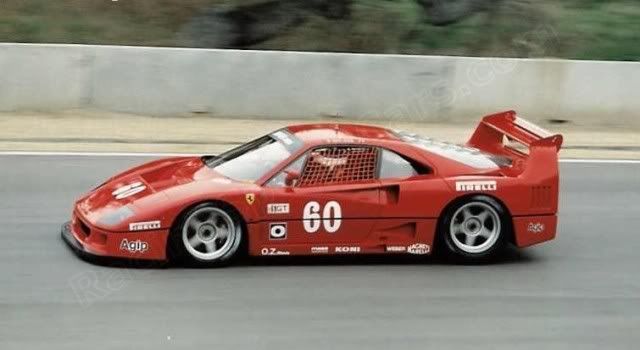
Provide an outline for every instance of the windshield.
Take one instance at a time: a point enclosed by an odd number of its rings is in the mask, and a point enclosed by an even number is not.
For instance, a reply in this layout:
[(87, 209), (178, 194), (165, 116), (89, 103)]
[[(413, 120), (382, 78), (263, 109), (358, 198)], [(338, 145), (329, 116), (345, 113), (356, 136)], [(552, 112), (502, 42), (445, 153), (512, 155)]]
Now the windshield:
[(481, 169), (490, 169), (503, 166), (509, 166), (511, 161), (507, 158), (486, 153), (474, 148), (458, 145), (440, 141), (403, 131), (395, 131), (396, 135), (405, 142), (412, 144), (432, 153), (445, 157), (474, 168)]
[(234, 180), (255, 182), (275, 166), (289, 157), (302, 146), (301, 141), (291, 134), (284, 130), (280, 130), (268, 135), (264, 136), (235, 148), (224, 153), (215, 158), (212, 158), (205, 161), (207, 165), (226, 177)]

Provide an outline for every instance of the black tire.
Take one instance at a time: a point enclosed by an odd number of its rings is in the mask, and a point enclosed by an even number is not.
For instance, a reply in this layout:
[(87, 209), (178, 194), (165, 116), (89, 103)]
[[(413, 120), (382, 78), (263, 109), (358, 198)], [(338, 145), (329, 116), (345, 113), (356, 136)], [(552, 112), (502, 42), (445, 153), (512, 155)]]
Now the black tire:
[(495, 258), (502, 252), (511, 230), (511, 221), (509, 215), (502, 205), (492, 198), (484, 195), (474, 195), (459, 202), (449, 208), (445, 214), (439, 227), (439, 238), (447, 252), (447, 257), (452, 259), (456, 262), (471, 263), (480, 263), (487, 262)]
[[(235, 209), (223, 203), (215, 202), (207, 202), (193, 206), (181, 214), (172, 227), (170, 234), (168, 249), (168, 255), (172, 262), (199, 267), (218, 267), (228, 265), (233, 259), (237, 257), (244, 247), (244, 235), (245, 227), (244, 222)], [(210, 251), (211, 246), (214, 250)]]

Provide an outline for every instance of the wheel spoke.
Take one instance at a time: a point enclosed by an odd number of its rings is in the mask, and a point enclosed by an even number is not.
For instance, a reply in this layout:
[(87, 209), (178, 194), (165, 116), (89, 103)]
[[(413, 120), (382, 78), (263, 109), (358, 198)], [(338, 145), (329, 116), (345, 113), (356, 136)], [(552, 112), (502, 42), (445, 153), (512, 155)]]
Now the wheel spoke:
[(199, 209), (188, 217), (182, 231), (182, 240), (187, 251), (195, 258), (208, 261), (214, 261), (228, 252), (238, 246), (234, 246), (234, 234), (241, 234), (236, 230), (233, 219), (223, 210), (212, 206)]
[(210, 253), (214, 251), (215, 251), (215, 244), (214, 240), (210, 240), (212, 241), (205, 242), (205, 247), (207, 252)]
[(473, 246), (476, 240), (476, 236), (472, 235), (466, 235), (465, 238), (465, 244), (469, 246)]
[(201, 243), (202, 243), (197, 234), (196, 234), (189, 239), (189, 244), (193, 247), (195, 248), (196, 247)]
[(217, 231), (216, 232), (216, 237), (220, 239), (225, 239), (229, 236), (229, 232), (227, 228), (223, 227), (221, 228), (217, 228), (216, 226)]
[(481, 201), (473, 201), (460, 206), (454, 213), (453, 218), (449, 224), (449, 236), (455, 246), (454, 250), (460, 250), (466, 253), (475, 254), (482, 254), (488, 252), (499, 241), (501, 230), (500, 214), (489, 204)]
[(483, 224), (490, 215), (490, 213), (488, 211), (484, 210), (476, 216)]
[(196, 220), (198, 219), (194, 218), (189, 222), (188, 227), (190, 228), (194, 231), (197, 231), (198, 227), (201, 223)]
[(462, 210), (463, 220), (466, 220), (472, 216), (473, 216), (469, 207), (467, 207)]
[(488, 239), (492, 234), (492, 231), (488, 229), (485, 227), (483, 227), (479, 234), (481, 236)]
[(204, 217), (204, 221), (202, 222), (206, 222), (215, 223), (216, 218), (217, 220), (217, 215), (214, 213), (210, 211), (208, 211)]

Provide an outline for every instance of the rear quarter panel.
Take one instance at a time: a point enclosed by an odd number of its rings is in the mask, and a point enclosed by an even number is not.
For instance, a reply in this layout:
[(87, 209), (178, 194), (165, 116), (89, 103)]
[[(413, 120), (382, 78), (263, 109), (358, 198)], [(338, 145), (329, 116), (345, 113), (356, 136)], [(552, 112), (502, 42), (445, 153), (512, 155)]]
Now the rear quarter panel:
[(513, 216), (540, 215), (554, 214), (557, 212), (558, 192), (557, 185), (554, 185), (548, 181), (539, 181), (534, 182), (518, 177), (503, 177), (499, 176), (493, 177), (465, 176), (448, 178), (446, 182), (454, 193), (456, 198), (467, 195), (476, 194), (484, 194), (495, 198), (504, 204), (509, 212)]

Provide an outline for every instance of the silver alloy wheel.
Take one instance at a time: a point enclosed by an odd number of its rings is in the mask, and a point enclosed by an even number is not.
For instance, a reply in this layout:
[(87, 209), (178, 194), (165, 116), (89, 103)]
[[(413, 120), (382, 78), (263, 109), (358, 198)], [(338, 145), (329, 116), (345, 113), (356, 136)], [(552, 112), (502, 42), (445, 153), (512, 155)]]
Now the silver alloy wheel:
[(222, 210), (214, 207), (203, 207), (192, 213), (185, 221), (182, 231), (182, 241), (187, 251), (194, 257), (201, 260), (210, 261), (216, 260), (229, 252), (234, 246), (235, 242), (239, 236), (236, 231), (236, 226), (230, 216)]
[(474, 254), (483, 253), (493, 247), (500, 235), (501, 231), (501, 224), (499, 215), (493, 207), (483, 202), (472, 202), (464, 205), (456, 210), (451, 220), (449, 233), (453, 243), (460, 249), (467, 253)]

